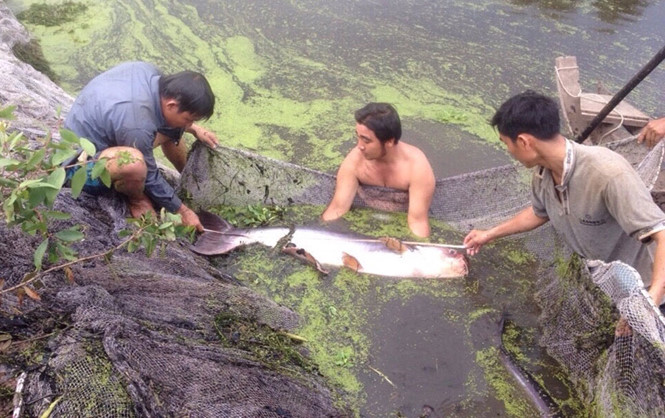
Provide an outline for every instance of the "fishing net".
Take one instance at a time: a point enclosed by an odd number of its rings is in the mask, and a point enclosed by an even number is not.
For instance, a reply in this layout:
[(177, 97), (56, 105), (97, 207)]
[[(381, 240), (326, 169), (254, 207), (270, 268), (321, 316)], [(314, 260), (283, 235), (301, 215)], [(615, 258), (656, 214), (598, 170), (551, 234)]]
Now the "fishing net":
[[(115, 252), (110, 263), (101, 256), (72, 266), (69, 281), (62, 270), (45, 275), (37, 288), (42, 300), (38, 302), (27, 298), (21, 302), (14, 293), (3, 295), (2, 330), (18, 337), (42, 327), (40, 334), (56, 331), (53, 338), (47, 340), (39, 366), (28, 369), (21, 395), (23, 416), (39, 416), (59, 398), (50, 416), (130, 417), (134, 416), (269, 417), (340, 416), (346, 412), (334, 404), (337, 397), (285, 331), (294, 329), (300, 321), (295, 313), (257, 294), (216, 270), (188, 250), (188, 242), (167, 245), (159, 255), (148, 258), (142, 253)], [(113, 247), (120, 242), (116, 232), (125, 228), (124, 203), (116, 197), (83, 197), (75, 202), (68, 193), (62, 193), (55, 207), (73, 213), (74, 219), (66, 222), (82, 224), (87, 230), (87, 239), (78, 249), (82, 257)], [(10, 271), (3, 269), (5, 288), (18, 284), (32, 266), (25, 256), (35, 243), (18, 231), (0, 226), (0, 260), (3, 266), (12, 266)]]
[[(549, 224), (520, 237), (526, 246), (540, 261), (542, 267), (537, 279), (537, 300), (542, 311), (539, 321), (543, 334), (540, 343), (564, 367), (585, 405), (593, 405), (593, 413), (599, 416), (665, 416), (664, 320), (660, 312), (648, 298), (639, 274), (629, 266), (618, 262), (606, 264), (593, 260), (590, 274), (585, 262), (569, 252)], [(195, 200), (208, 196), (220, 196), (226, 204), (247, 204), (247, 197), (256, 192), (249, 185), (264, 181), (266, 185), (258, 189), (263, 194), (250, 197), (268, 204), (287, 205), (293, 203), (326, 204), (332, 196), (334, 182), (331, 176), (237, 150), (222, 148), (215, 153), (225, 161), (221, 170), (208, 164), (210, 151), (203, 147), (194, 147), (192, 160), (201, 166), (189, 165), (183, 174), (183, 186)], [(429, 215), (441, 219), (462, 230), (490, 227), (510, 217), (529, 204), (530, 171), (516, 165), (503, 166), (438, 180)], [(660, 172), (664, 146), (662, 142), (652, 149), (637, 143), (634, 136), (602, 145), (625, 156), (641, 176), (648, 188), (652, 188)], [(367, 206), (382, 210), (406, 210), (408, 199), (406, 193), (378, 187), (362, 187), (354, 202), (354, 206)], [(626, 318), (632, 330), (629, 335), (615, 335), (615, 327), (620, 317)], [(294, 188), (269, 189), (269, 181), (278, 177), (282, 183), (299, 185)], [(202, 206), (220, 202), (200, 200)]]
[[(342, 416), (349, 413), (335, 405), (336, 396), (286, 332), (297, 328), (297, 314), (247, 289), (191, 253), (184, 242), (166, 246), (159, 255), (148, 259), (141, 253), (115, 252), (112, 264), (99, 257), (71, 268), (74, 282), (69, 282), (63, 272), (47, 274), (42, 280), (41, 303), (7, 294), (3, 299), (3, 329), (17, 336), (36, 326), (58, 335), (47, 341), (40, 366), (27, 371), (21, 398), (25, 416), (38, 416), (55, 403), (51, 416), (92, 416), (109, 417), (140, 416)], [(593, 264), (590, 269), (574, 256), (565, 264), (566, 251), (551, 227), (546, 226), (520, 237), (540, 262), (537, 300), (541, 309), (542, 345), (565, 369), (580, 398), (600, 416), (653, 416), (665, 411), (665, 376), (663, 319), (646, 297), (638, 273), (621, 263)], [(530, 172), (513, 164), (440, 180), (447, 193), (435, 196), (432, 215), (464, 230), (490, 226), (512, 215), (527, 205)], [(84, 256), (118, 245), (118, 232), (126, 227), (124, 208), (117, 197), (82, 197), (75, 202), (64, 192), (56, 204), (75, 215), (69, 223), (85, 224), (87, 240), (77, 248)], [(247, 170), (266, 173), (271, 170), (303, 188), (296, 195), (259, 187), (268, 203), (313, 203), (307, 199), (327, 201), (332, 192), (327, 174), (307, 170), (252, 154)], [(31, 261), (25, 258), (38, 243), (18, 231), (1, 227), (0, 251), (6, 287), (16, 285), (31, 269)], [(660, 168), (662, 145), (632, 161), (647, 183), (652, 184)], [(399, 193), (385, 195), (380, 188), (370, 188), (355, 203), (368, 206), (379, 199), (382, 209), (400, 202), (405, 197)], [(249, 188), (250, 178), (236, 165), (225, 186)], [(618, 318), (625, 317), (633, 331), (628, 335), (614, 336)], [(197, 147), (190, 161), (207, 159), (205, 148)], [(632, 140), (610, 145), (618, 147), (641, 147)], [(12, 313), (21, 311), (21, 322), (11, 323)], [(63, 328), (56, 319), (65, 317), (73, 324)], [(227, 159), (244, 154), (222, 149)], [(232, 203), (232, 192), (223, 197)]]

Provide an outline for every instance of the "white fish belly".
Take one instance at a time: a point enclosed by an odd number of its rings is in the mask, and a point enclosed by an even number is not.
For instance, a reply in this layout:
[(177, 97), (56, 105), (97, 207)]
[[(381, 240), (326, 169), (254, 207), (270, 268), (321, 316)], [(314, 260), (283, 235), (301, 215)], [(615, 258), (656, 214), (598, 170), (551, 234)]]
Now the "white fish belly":
[(291, 239), (292, 243), (308, 252), (320, 263), (327, 266), (341, 267), (345, 265), (344, 261), (345, 255), (353, 257), (360, 265), (358, 271), (369, 274), (393, 277), (402, 277), (443, 278), (460, 277), (467, 274), (466, 263), (463, 256), (454, 250), (438, 247), (415, 246), (401, 254), (387, 248), (383, 243), (370, 239), (367, 243), (361, 238), (329, 233), (322, 231), (304, 229), (296, 231)]

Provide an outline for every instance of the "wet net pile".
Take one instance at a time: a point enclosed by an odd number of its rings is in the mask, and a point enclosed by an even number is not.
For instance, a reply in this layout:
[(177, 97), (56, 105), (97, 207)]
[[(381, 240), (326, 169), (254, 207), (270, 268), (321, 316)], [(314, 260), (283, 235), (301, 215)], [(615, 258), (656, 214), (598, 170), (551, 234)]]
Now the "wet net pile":
[[(537, 299), (542, 311), (540, 322), (543, 332), (541, 343), (565, 368), (571, 381), (575, 383), (577, 394), (596, 416), (665, 416), (665, 318), (649, 297), (639, 274), (635, 269), (621, 262), (604, 263), (596, 260), (583, 260), (573, 254), (538, 280)], [(659, 173), (663, 154), (662, 144), (650, 151), (636, 144), (633, 137), (609, 144), (610, 147), (625, 155), (634, 165), (647, 185), (652, 187)], [(630, 327), (626, 330), (616, 330), (618, 319), (623, 317)]]
[[(326, 384), (306, 355), (285, 331), (293, 331), (299, 320), (295, 313), (257, 294), (210, 266), (206, 260), (192, 254), (186, 242), (172, 243), (148, 259), (143, 252), (131, 253), (119, 250), (109, 259), (98, 257), (73, 265), (68, 273), (60, 270), (45, 275), (35, 287), (41, 298), (39, 302), (26, 297), (21, 301), (14, 291), (3, 295), (0, 328), (16, 340), (33, 341), (16, 347), (31, 347), (32, 352), (3, 354), (3, 364), (14, 364), (15, 370), (0, 369), (0, 382), (12, 388), (21, 387), (13, 402), (22, 417), (40, 416), (51, 407), (51, 417), (130, 417), (134, 416), (165, 417), (265, 417), (344, 416), (346, 411), (335, 404), (339, 397)], [(125, 228), (124, 203), (117, 197), (94, 197), (83, 195), (76, 202), (64, 191), (56, 203), (57, 209), (73, 213), (73, 219), (61, 225), (80, 224), (86, 228), (86, 239), (78, 248), (81, 257), (97, 254), (120, 244), (117, 232)], [(5, 290), (15, 285), (33, 268), (30, 255), (37, 244), (19, 230), (6, 228), (3, 223), (0, 227), (0, 261)], [(20, 382), (6, 381), (21, 371)], [(33, 366), (21, 367), (22, 360)]]

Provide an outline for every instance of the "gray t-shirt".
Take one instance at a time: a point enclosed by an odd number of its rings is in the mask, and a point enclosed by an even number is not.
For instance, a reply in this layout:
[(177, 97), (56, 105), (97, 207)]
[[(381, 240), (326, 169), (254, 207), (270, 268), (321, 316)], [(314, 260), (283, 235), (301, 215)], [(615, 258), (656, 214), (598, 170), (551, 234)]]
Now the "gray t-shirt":
[(127, 62), (114, 67), (92, 79), (79, 94), (66, 118), (64, 126), (81, 137), (85, 137), (94, 143), (98, 152), (107, 148), (117, 146), (134, 147), (141, 151), (147, 166), (147, 177), (145, 183), (145, 193), (156, 206), (165, 208), (171, 212), (176, 212), (182, 203), (173, 189), (159, 173), (153, 153), (153, 143), (158, 129), (167, 127), (161, 109), (158, 85), (161, 74), (158, 69), (150, 64), (142, 62)]
[(652, 261), (646, 244), (650, 241), (650, 235), (665, 228), (665, 215), (654, 202), (644, 183), (629, 163), (617, 153), (601, 146), (587, 146), (567, 141), (563, 181), (561, 185), (555, 185), (550, 171), (542, 167), (537, 168), (532, 181), (532, 201), (534, 213), (540, 217), (547, 217), (572, 250), (588, 259), (598, 259), (606, 262), (620, 260), (636, 268), (640, 273), (646, 285), (650, 284)]

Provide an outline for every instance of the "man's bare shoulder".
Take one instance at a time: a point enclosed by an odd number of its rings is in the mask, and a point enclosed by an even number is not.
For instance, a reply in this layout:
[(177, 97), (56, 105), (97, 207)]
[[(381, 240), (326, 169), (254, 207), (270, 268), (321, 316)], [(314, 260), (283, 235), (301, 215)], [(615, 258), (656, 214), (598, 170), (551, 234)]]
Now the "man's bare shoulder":
[(429, 161), (427, 157), (423, 151), (419, 148), (413, 145), (403, 142), (400, 144), (403, 146), (402, 151), (403, 155), (408, 161), (411, 166), (415, 169), (419, 171), (423, 170), (426, 171), (432, 171), (431, 166)]
[(349, 172), (356, 172), (361, 165), (365, 163), (365, 158), (364, 160), (362, 153), (358, 149), (354, 147), (346, 156), (342, 162), (340, 166), (340, 170), (343, 170)]

